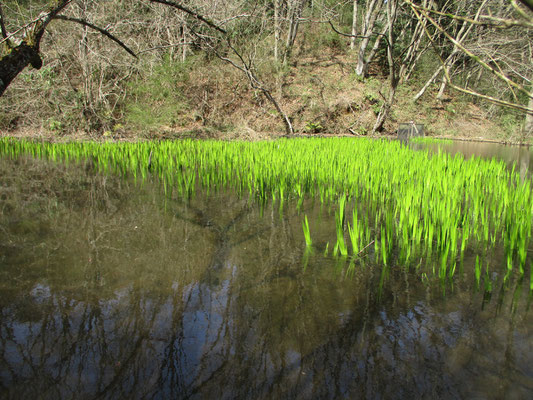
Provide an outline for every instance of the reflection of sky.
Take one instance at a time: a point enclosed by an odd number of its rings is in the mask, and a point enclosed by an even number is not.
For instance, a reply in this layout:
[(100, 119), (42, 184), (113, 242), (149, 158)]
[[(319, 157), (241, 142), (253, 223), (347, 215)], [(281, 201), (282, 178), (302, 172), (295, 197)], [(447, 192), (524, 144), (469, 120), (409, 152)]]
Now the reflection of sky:
[[(224, 351), (223, 345), (226, 334), (223, 315), (228, 304), (228, 296), (229, 282), (225, 280), (217, 292), (212, 292), (210, 288), (202, 284), (195, 284), (188, 288), (192, 293), (184, 293), (184, 298), (191, 297), (183, 317), (183, 351), (186, 358), (184, 362), (186, 369), (192, 372), (186, 377), (190, 380), (185, 383), (190, 387), (198, 376), (208, 376), (211, 371), (205, 369), (216, 369), (223, 360), (222, 355)], [(204, 355), (211, 353), (215, 357), (208, 363), (203, 366), (201, 362)]]
[[(237, 306), (239, 292), (234, 280), (239, 276), (231, 273), (232, 280), (222, 279), (218, 286), (197, 282), (183, 287), (177, 282), (164, 297), (159, 293), (144, 293), (132, 286), (118, 290), (112, 299), (90, 302), (76, 301), (52, 293), (50, 287), (38, 283), (30, 292), (30, 302), (40, 310), (41, 320), (25, 321), (16, 317), (17, 302), (2, 311), (3, 322), (0, 330), (1, 384), (5, 387), (18, 382), (26, 382), (17, 394), (41, 395), (45, 398), (69, 397), (83, 395), (107, 398), (126, 396), (131, 398), (193, 396), (248, 397), (328, 398), (351, 397), (355, 393), (365, 393), (368, 399), (380, 394), (392, 398), (430, 395), (435, 388), (450, 396), (476, 395), (480, 376), (490, 371), (499, 386), (498, 373), (507, 368), (522, 372), (522, 377), (505, 377), (516, 386), (518, 394), (526, 393), (532, 372), (531, 329), (527, 324), (514, 327), (506, 316), (495, 318), (478, 318), (479, 310), (466, 306), (445, 308), (439, 311), (421, 299), (406, 309), (397, 309), (384, 305), (362, 319), (357, 311), (333, 310), (337, 316), (342, 315), (340, 326), (330, 328), (327, 335), (317, 338), (315, 332), (307, 331), (304, 335), (315, 346), (306, 352), (269, 339), (272, 330), (279, 331), (284, 327), (260, 325), (260, 319), (247, 319), (247, 312)], [(321, 320), (323, 316), (318, 313), (306, 317)], [(283, 329), (288, 335), (295, 329)], [(289, 324), (292, 319), (281, 319)]]
[[(92, 304), (87, 304), (52, 295), (49, 287), (38, 283), (29, 293), (34, 307), (43, 307), (43, 321), (26, 322), (13, 318), (3, 326), (1, 351), (4, 365), (0, 374), (3, 385), (8, 385), (21, 378), (36, 381), (49, 379), (58, 380), (78, 392), (95, 394), (102, 385), (109, 384), (116, 372), (123, 367), (137, 369), (143, 382), (125, 380), (122, 384), (132, 389), (139, 384), (150, 382), (157, 376), (172, 373), (159, 368), (167, 347), (175, 347), (179, 358), (173, 362), (181, 368), (184, 387), (190, 387), (200, 376), (208, 376), (210, 371), (223, 361), (225, 331), (223, 315), (228, 304), (229, 281), (223, 281), (215, 292), (206, 284), (196, 283), (188, 286), (176, 304), (176, 298), (170, 297), (161, 302), (156, 298), (145, 297), (138, 298), (132, 287), (116, 290), (114, 298)], [(14, 310), (4, 309), (3, 316), (15, 316)], [(185, 306), (182, 314), (175, 316), (176, 308), (180, 308), (180, 302)], [(50, 306), (57, 303), (66, 312), (61, 316), (61, 311)], [(45, 376), (39, 376), (36, 370), (46, 368)], [(128, 350), (136, 351), (142, 348), (139, 354), (128, 354)], [(142, 342), (128, 349), (140, 337)], [(45, 315), (46, 309), (52, 313)]]

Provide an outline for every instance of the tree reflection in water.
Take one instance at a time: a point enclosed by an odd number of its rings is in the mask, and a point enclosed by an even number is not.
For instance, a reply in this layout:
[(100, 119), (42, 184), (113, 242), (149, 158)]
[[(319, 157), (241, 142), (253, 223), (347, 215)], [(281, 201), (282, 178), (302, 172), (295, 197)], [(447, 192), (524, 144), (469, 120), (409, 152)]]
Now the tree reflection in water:
[[(527, 291), (519, 280), (508, 282), (503, 296), (494, 296), (484, 304), (483, 293), (473, 292), (474, 283), (469, 275), (460, 276), (445, 298), (439, 285), (424, 284), (414, 272), (394, 267), (378, 296), (380, 269), (370, 264), (358, 266), (350, 278), (335, 270), (334, 262), (315, 253), (305, 271), (300, 263), (304, 245), (300, 215), (286, 206), (283, 218), (269, 205), (261, 213), (256, 203), (223, 192), (189, 200), (163, 197), (150, 181), (141, 186), (93, 175), (73, 176), (59, 167), (38, 165), (40, 172), (31, 188), (24, 184), (35, 166), (28, 160), (14, 178), (1, 178), (3, 191), (0, 237), (2, 243), (0, 297), (0, 396), (10, 398), (279, 398), (526, 398), (533, 390), (531, 315), (526, 311)], [(319, 211), (304, 203), (305, 212), (317, 221)], [(318, 244), (334, 232), (314, 232)], [(52, 173), (61, 177), (61, 184), (45, 180)]]

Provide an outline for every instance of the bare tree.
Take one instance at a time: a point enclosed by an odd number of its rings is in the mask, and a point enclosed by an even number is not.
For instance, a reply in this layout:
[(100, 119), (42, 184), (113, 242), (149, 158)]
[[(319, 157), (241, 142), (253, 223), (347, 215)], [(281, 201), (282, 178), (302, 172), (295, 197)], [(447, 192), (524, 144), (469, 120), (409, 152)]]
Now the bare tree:
[(243, 55), (231, 42), (230, 38), (227, 38), (227, 44), (234, 56), (233, 60), (231, 57), (223, 55), (215, 49), (216, 56), (228, 63), (245, 74), (252, 89), (260, 91), (271, 105), (273, 105), (284, 125), (286, 134), (290, 135), (294, 134), (294, 129), (290, 117), (283, 109), (272, 93), (272, 90), (256, 75), (255, 58), (255, 54), (250, 54), (246, 60)]
[[(446, 79), (443, 73), (444, 66), (451, 66), (458, 61), (461, 53), (458, 47), (455, 44), (449, 55), (445, 58), (444, 63), (440, 63), (434, 72), (419, 91), (413, 98), (414, 101), (418, 101), (423, 96), (426, 91), (435, 81), (442, 72), (442, 82), (438, 93), (437, 98), (441, 98), (445, 88)], [(452, 21), (456, 26), (454, 36), (457, 42), (462, 43), (469, 36), (474, 25), (470, 24), (465, 21)], [(479, 20), (480, 13), (486, 1), (478, 8), (476, 15), (474, 16), (474, 20)], [(438, 31), (432, 35), (431, 43), (435, 43), (437, 36), (441, 36)], [(441, 24), (442, 15), (437, 16), (437, 21)], [(440, 11), (452, 11), (446, 9), (446, 4)], [(424, 19), (419, 21), (419, 23), (425, 23), (428, 21)], [(440, 52), (445, 53), (445, 49), (441, 49)], [(424, 31), (422, 32), (424, 35), (426, 24), (424, 24)], [(464, 4), (468, 7), (472, 6), (469, 4)], [(466, 10), (462, 10), (461, 13), (466, 12)]]
[(373, 132), (377, 132), (383, 130), (383, 127), (394, 101), (397, 88), (399, 81), (399, 72), (397, 64), (394, 58), (394, 47), (396, 39), (394, 33), (394, 26), (397, 16), (399, 4), (399, 0), (388, 0), (386, 5), (387, 25), (387, 57), (389, 68), (389, 92), (379, 112), (373, 127)]
[[(411, 41), (410, 42), (405, 52), (400, 65), (399, 76), (400, 82), (404, 82), (408, 81), (416, 66), (419, 59), (425, 51), (427, 47), (426, 48), (422, 48), (425, 36), (424, 29), (426, 21), (421, 21), (409, 19), (408, 18), (407, 23), (402, 24), (402, 29), (399, 35), (400, 38), (404, 37)], [(434, 6), (434, 0), (424, 0), (423, 2), (424, 6), (429, 7)]]
[[(232, 39), (231, 35), (219, 26), (208, 20), (204, 17), (201, 17), (203, 22), (209, 21), (208, 25), (215, 29), (220, 36), (220, 38), (196, 33), (196, 36), (203, 42), (205, 46), (213, 51), (217, 57), (231, 65), (243, 73), (247, 78), (251, 88), (260, 91), (270, 104), (274, 106), (282, 121), (287, 135), (293, 134), (294, 130), (291, 120), (274, 96), (271, 90), (257, 75), (255, 65), (256, 51), (253, 45), (248, 44), (251, 49), (248, 56), (243, 55), (243, 51), (239, 49)], [(150, 0), (167, 5), (199, 17), (199, 14), (176, 3), (163, 0)], [(226, 45), (233, 57), (231, 57), (219, 48), (220, 43)], [(293, 41), (296, 34), (297, 26), (288, 31), (295, 36), (288, 36)], [(253, 16), (249, 16), (250, 21), (254, 20)], [(303, 8), (305, 1), (301, 3)], [(296, 21), (300, 19), (298, 18), (294, 17)]]
[(280, 0), (274, 0), (274, 59), (279, 62), (279, 52), (280, 30)]
[[(520, 111), (525, 114), (524, 130), (527, 135), (531, 132), (532, 96), (531, 85), (533, 74), (531, 59), (532, 52), (530, 39), (533, 26), (533, 13), (530, 1), (521, 1), (527, 8), (521, 7), (516, 0), (504, 1), (483, 1), (479, 6), (475, 15), (470, 17), (463, 14), (450, 12), (446, 13), (419, 5), (410, 0), (404, 0), (419, 21), (427, 20), (441, 35), (444, 40), (453, 45), (452, 53), (444, 59), (433, 37), (425, 27), (426, 36), (433, 46), (439, 58), (445, 81), (450, 87), (458, 91), (495, 104)], [(471, 83), (467, 80), (462, 84), (452, 80), (454, 61), (458, 54), (462, 55), (469, 64), (469, 69), (478, 71), (476, 82)], [(445, 28), (444, 22), (435, 17), (443, 17), (462, 23), (461, 28), (455, 36)], [(488, 79), (491, 83), (486, 90), (480, 87), (480, 78)]]
[(293, 47), (296, 39), (300, 24), (300, 20), (302, 16), (303, 11), (308, 1), (309, 0), (287, 0), (287, 18), (288, 30), (287, 28), (285, 47), (283, 58), (283, 63), (286, 64), (289, 60), (291, 56)]
[[(364, 74), (367, 69), (369, 62), (373, 59), (380, 47), (380, 43), (384, 42), (386, 45), (388, 72), (388, 92), (384, 94), (380, 92), (382, 99), (382, 103), (372, 130), (373, 133), (379, 132), (383, 131), (386, 122), (390, 114), (390, 111), (394, 103), (397, 89), (402, 77), (406, 77), (413, 71), (423, 49), (421, 45), (422, 41), (421, 32), (423, 32), (422, 25), (416, 23), (412, 30), (398, 22), (398, 17), (401, 11), (401, 2), (397, 0), (389, 0), (383, 4), (385, 7), (385, 23), (380, 33), (373, 33), (367, 28), (368, 36), (354, 35), (362, 40), (361, 46), (367, 46), (371, 37), (377, 37), (368, 57), (359, 56), (356, 71), (360, 69)], [(330, 20), (330, 25), (335, 32), (341, 35), (353, 38), (353, 35), (343, 33), (336, 28)], [(397, 40), (397, 36), (402, 37), (404, 41), (401, 43)], [(371, 19), (370, 15), (367, 9), (367, 17)], [(377, 7), (374, 1), (374, 7)], [(380, 39), (384, 38), (383, 42)]]
[[(95, 74), (89, 61), (94, 52), (89, 47), (88, 36), (89, 30), (94, 30), (113, 40), (131, 54), (135, 56), (134, 52), (107, 29), (101, 28), (89, 21), (91, 17), (89, 7), (94, 2), (83, 0), (73, 7), (72, 0), (65, 0), (41, 13), (39, 17), (12, 33), (8, 33), (2, 11), (0, 26), (4, 37), (1, 43), (4, 48), (0, 62), (1, 96), (14, 78), (29, 64), (39, 69), (42, 65), (39, 47), (40, 41), (50, 21), (54, 19), (78, 23), (84, 27), (79, 43), (78, 59), (83, 79), (83, 87), (81, 91), (83, 98), (83, 113), (95, 114), (98, 102), (106, 101), (101, 89), (108, 74), (101, 73)], [(181, 60), (186, 57), (188, 37), (198, 44), (215, 51), (216, 55), (244, 73), (253, 89), (259, 90), (278, 112), (288, 134), (292, 134), (294, 130), (290, 119), (265, 83), (259, 78), (254, 64), (255, 54), (252, 45), (250, 54), (246, 58), (224, 26), (233, 21), (244, 18), (253, 23), (258, 20), (257, 15), (232, 15), (217, 22), (203, 14), (179, 2), (163, 0), (150, 0), (146, 3), (157, 3), (181, 12), (173, 14), (187, 15), (191, 19), (210, 29), (214, 34), (203, 32), (199, 27), (189, 26), (184, 18), (177, 25), (181, 27), (178, 39), (171, 39), (177, 35), (169, 31), (169, 25), (162, 22), (153, 27), (157, 32), (156, 37), (169, 36), (168, 44), (162, 43), (140, 52), (145, 52), (161, 48), (171, 49), (175, 46), (182, 46)], [(286, 49), (293, 46), (305, 1), (294, 3), (287, 35)], [(20, 43), (16, 46), (12, 46), (12, 40), (17, 34), (21, 35)], [(68, 7), (74, 11), (68, 15), (61, 13)], [(217, 4), (208, 4), (209, 7), (217, 8)], [(234, 57), (228, 57), (227, 49)], [(223, 51), (220, 45), (226, 46)], [(285, 58), (289, 54), (285, 51)]]
[[(358, 53), (357, 63), (355, 71), (358, 76), (366, 76), (368, 66), (373, 59), (379, 46), (380, 41), (389, 25), (386, 23), (380, 32), (376, 32), (378, 17), (384, 4), (384, 0), (371, 0), (365, 3), (364, 14), (360, 36), (362, 39), (359, 46)], [(370, 52), (367, 52), (371, 39), (375, 39), (374, 44)]]

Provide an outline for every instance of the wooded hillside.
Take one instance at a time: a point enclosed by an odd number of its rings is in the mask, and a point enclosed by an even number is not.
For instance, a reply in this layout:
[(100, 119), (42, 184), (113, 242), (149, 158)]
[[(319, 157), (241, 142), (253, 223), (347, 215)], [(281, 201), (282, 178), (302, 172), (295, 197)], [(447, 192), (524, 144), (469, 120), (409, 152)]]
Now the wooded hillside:
[(476, 121), (481, 121), (498, 135), (514, 141), (529, 141), (533, 130), (533, 0), (345, 0), (231, 0), (217, 1), (197, 0), (177, 1), (155, 0), (5, 0), (0, 3), (0, 131), (43, 131), (56, 135), (81, 131), (93, 136), (217, 136), (236, 133), (242, 137), (259, 137), (266, 133), (335, 133), (361, 135), (394, 132), (398, 123), (413, 120), (426, 124), (431, 134), (458, 135), (476, 131)]

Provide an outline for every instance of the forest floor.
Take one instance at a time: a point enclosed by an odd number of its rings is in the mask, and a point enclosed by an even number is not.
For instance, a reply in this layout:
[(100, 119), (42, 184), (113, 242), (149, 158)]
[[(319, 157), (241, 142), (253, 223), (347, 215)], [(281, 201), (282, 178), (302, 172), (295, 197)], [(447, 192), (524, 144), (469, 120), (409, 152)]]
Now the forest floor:
[[(414, 79), (407, 85), (400, 85), (384, 130), (377, 135), (371, 133), (374, 122), (388, 90), (388, 81), (377, 66), (372, 66), (367, 78), (361, 79), (354, 74), (354, 56), (344, 51), (318, 52), (314, 54), (307, 49), (305, 55), (297, 54), (296, 61), (281, 72), (270, 65), (260, 66), (259, 75), (292, 121), (297, 136), (350, 136), (354, 137), (377, 136), (394, 137), (399, 124), (412, 121), (424, 125), (426, 136), (477, 141), (494, 141), (502, 143), (523, 143), (517, 119), (510, 122), (499, 116), (496, 108), (476, 103), (471, 99), (448, 90), (442, 100), (435, 99), (438, 85), (434, 84), (416, 104), (412, 98), (425, 82)], [(164, 99), (152, 96), (147, 88), (153, 88), (154, 84), (148, 81), (126, 100), (122, 119), (116, 120), (98, 132), (88, 129), (71, 129), (63, 123), (62, 129), (51, 129), (47, 119), (38, 124), (21, 126), (9, 131), (0, 131), (0, 135), (59, 141), (68, 140), (156, 140), (181, 138), (261, 140), (285, 136), (284, 127), (275, 109), (259, 91), (251, 89), (245, 76), (239, 71), (227, 64), (201, 61), (192, 62), (185, 74), (156, 77), (159, 90), (168, 86), (174, 94)]]

